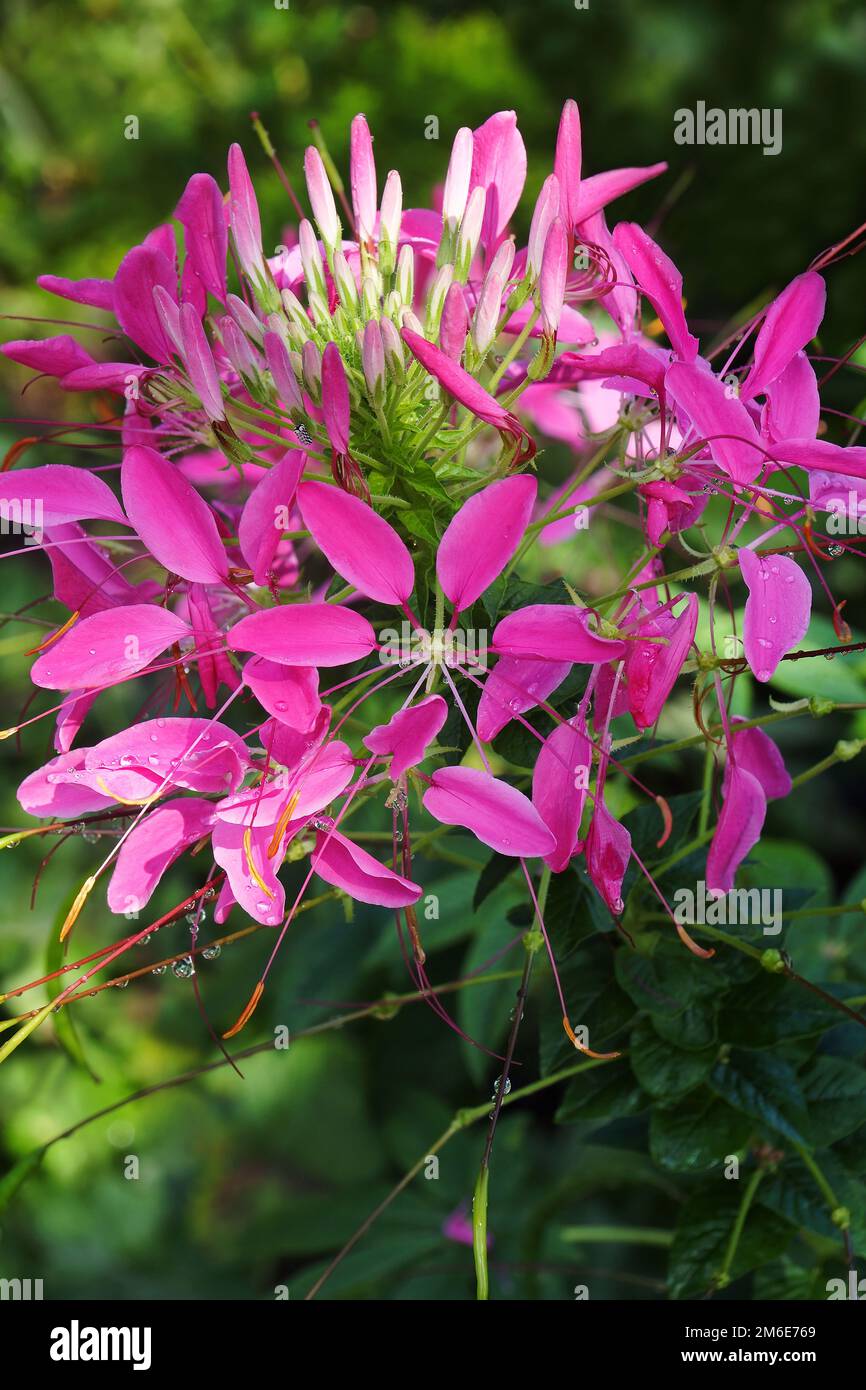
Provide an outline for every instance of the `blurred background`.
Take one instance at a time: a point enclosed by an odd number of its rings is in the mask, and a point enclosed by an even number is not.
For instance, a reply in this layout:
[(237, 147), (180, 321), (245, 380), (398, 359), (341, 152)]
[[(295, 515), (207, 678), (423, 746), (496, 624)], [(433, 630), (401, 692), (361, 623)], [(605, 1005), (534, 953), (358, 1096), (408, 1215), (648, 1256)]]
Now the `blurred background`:
[[(762, 8), (750, 0), (591, 0), (584, 10), (565, 0), (360, 5), (294, 0), (285, 10), (266, 0), (4, 0), (0, 25), (0, 301), (5, 339), (56, 331), (13, 316), (90, 317), (34, 288), (35, 275), (111, 276), (125, 250), (170, 215), (190, 174), (206, 169), (224, 185), (226, 147), (240, 140), (256, 182), (267, 238), (277, 245), (290, 210), (249, 125), (257, 109), (298, 189), (308, 121), (315, 117), (344, 172), (351, 116), (364, 110), (375, 136), (378, 170), (400, 169), (408, 205), (426, 203), (444, 172), (455, 129), (515, 107), (530, 159), (518, 229), (526, 231), (536, 189), (550, 170), (560, 106), (571, 95), (582, 107), (585, 172), (668, 159), (669, 175), (631, 194), (611, 211), (651, 225), (683, 272), (691, 326), (709, 336), (755, 300), (765, 298), (866, 218), (866, 10), (855, 0), (797, 0)], [(296, 1296), (311, 1282), (304, 1270), (347, 1237), (395, 1180), (445, 1128), (456, 1107), (486, 1101), (495, 1064), (463, 1046), (421, 1003), (318, 1035), (247, 1061), (243, 1083), (226, 1067), (203, 1080), (141, 1100), (56, 1145), (0, 1217), (0, 1275), (43, 1277), (47, 1297), (270, 1298), (279, 1284)], [(572, 1298), (572, 1284), (590, 1283), (593, 1297), (663, 1297), (664, 1249), (549, 1245), (544, 1204), (560, 1193), (557, 1220), (670, 1225), (678, 1194), (635, 1153), (630, 1179), (611, 1160), (586, 1163), (581, 1126), (553, 1128), (554, 1101), (506, 1113), (498, 1138), (493, 1203), (495, 1297)], [(41, 1033), (0, 1072), (0, 1173), (59, 1132), (124, 1095), (212, 1061), (216, 1055), (187, 982), (166, 971), (80, 1005), (76, 1036)], [(334, 1297), (471, 1298), (471, 1257), (453, 1221), (470, 1197), (482, 1136), (477, 1128), (447, 1146), (438, 1180), (415, 1184), (328, 1288)], [(254, 1042), (284, 1024), (292, 1034), (350, 1006), (408, 987), (391, 930), (360, 910), (350, 923), (332, 903), (293, 930), (272, 997), (257, 1016)], [(99, 847), (78, 836), (60, 846), (27, 910), (45, 842), (2, 855), (0, 989), (53, 968), (45, 949), (70, 895), (93, 864)], [(848, 889), (860, 866), (866, 821), (862, 780), (854, 763), (810, 784), (804, 796), (772, 809), (769, 830), (780, 842), (801, 841), (800, 868), (829, 899)], [(442, 913), (432, 975), (454, 980), (520, 933), (518, 898), (501, 887), (470, 917), (472, 847), (458, 845), (457, 862), (438, 861)], [(674, 112), (702, 100), (709, 106), (782, 108), (783, 149), (773, 158), (754, 147), (681, 148), (673, 142)], [(7, 365), (0, 380), (1, 450), (29, 431), (14, 418), (73, 419), (87, 406), (40, 381), (20, 397), (29, 373)], [(839, 356), (864, 331), (864, 260), (851, 258), (833, 268), (821, 351)], [(262, 944), (243, 942), (202, 967), (200, 985), (215, 1019), (231, 1017), (255, 980)], [(838, 700), (864, 699), (864, 661), (850, 658), (793, 666), (779, 698), (823, 692)], [(3, 724), (15, 722), (26, 692), (32, 629), (0, 627)], [(48, 735), (42, 725), (3, 746), (2, 824), (22, 823), (13, 792), (22, 776), (49, 755)], [(502, 1039), (515, 982), (507, 979), (460, 1002), (460, 1023), (492, 1046)], [(850, 724), (830, 718), (779, 736), (794, 769), (810, 765)], [(47, 590), (45, 561), (34, 556), (4, 569), (2, 608), (11, 613)], [(863, 579), (843, 560), (832, 576), (857, 626)], [(96, 902), (76, 942), (94, 950), (117, 932)], [(854, 415), (865, 389), (841, 373), (825, 399)], [(117, 727), (125, 697), (102, 701), (90, 742)], [(165, 912), (193, 882), (178, 871), (153, 904)], [(28, 464), (71, 461), (48, 444), (26, 455)], [(528, 1044), (548, 993), (532, 1003), (525, 1038)], [(139, 1158), (139, 1179), (123, 1178), (128, 1156)], [(139, 138), (124, 138), (134, 115)]]

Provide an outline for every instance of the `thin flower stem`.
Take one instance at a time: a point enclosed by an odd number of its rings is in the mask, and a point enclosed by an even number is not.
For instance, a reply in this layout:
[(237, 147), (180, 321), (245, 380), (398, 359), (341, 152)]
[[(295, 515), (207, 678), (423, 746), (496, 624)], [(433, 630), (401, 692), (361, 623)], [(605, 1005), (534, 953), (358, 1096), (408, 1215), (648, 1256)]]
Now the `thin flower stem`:
[(722, 1264), (713, 1278), (711, 1292), (727, 1287), (730, 1281), (730, 1272), (745, 1225), (746, 1218), (758, 1188), (766, 1173), (766, 1169), (756, 1168), (750, 1178), (743, 1195), (727, 1245)]

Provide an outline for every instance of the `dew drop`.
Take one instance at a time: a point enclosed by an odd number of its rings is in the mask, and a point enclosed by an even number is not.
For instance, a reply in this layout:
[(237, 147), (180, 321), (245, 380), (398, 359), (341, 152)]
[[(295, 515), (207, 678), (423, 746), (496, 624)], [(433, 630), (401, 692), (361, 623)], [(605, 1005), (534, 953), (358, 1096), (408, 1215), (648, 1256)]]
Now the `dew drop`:
[(193, 961), (189, 955), (174, 962), (171, 967), (173, 975), (179, 979), (185, 980), (191, 978), (195, 973), (195, 969)]
[(202, 952), (203, 958), (209, 961), (217, 959), (221, 953), (221, 946), (218, 942), (208, 946)]

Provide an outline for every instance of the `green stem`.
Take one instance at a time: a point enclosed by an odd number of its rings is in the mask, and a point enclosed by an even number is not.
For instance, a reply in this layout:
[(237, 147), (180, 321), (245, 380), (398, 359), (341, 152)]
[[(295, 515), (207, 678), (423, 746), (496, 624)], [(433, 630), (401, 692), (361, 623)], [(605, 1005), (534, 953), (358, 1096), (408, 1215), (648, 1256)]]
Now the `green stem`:
[(766, 1169), (756, 1168), (750, 1177), (742, 1198), (726, 1249), (722, 1265), (713, 1280), (713, 1290), (724, 1289), (730, 1283), (730, 1271), (743, 1231), (747, 1215), (757, 1190), (766, 1173)]
[(673, 1241), (673, 1232), (657, 1228), (605, 1226), (576, 1226), (564, 1228), (560, 1233), (560, 1238), (565, 1241), (577, 1243), (617, 1243), (669, 1247)]
[(473, 1238), (473, 1252), (476, 1277), (476, 1300), (487, 1301), (489, 1296), (489, 1279), (487, 1253), (487, 1201), (489, 1177), (489, 1167), (482, 1166), (478, 1175), (473, 1200), (472, 1232)]

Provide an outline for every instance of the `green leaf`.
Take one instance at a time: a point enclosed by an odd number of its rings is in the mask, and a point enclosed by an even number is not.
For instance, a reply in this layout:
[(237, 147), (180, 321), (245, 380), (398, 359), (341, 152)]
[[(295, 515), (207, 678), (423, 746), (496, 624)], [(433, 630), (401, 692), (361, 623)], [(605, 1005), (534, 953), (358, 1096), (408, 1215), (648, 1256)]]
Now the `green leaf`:
[(555, 1117), (557, 1123), (582, 1122), (604, 1122), (638, 1113), (647, 1107), (649, 1100), (635, 1080), (625, 1062), (609, 1062), (575, 1078), (568, 1085)]
[(514, 858), (502, 855), (494, 851), (482, 870), (475, 885), (472, 901), (473, 911), (477, 911), (491, 892), (495, 890), (514, 870), (517, 866)]
[[(668, 1282), (671, 1297), (675, 1299), (700, 1298), (710, 1290), (715, 1275), (721, 1267), (740, 1205), (743, 1178), (725, 1183), (718, 1183), (693, 1195), (682, 1210), (669, 1257)], [(779, 1257), (786, 1250), (796, 1230), (783, 1218), (761, 1206), (753, 1205), (748, 1213), (730, 1270), (730, 1278), (735, 1281), (757, 1267)]]
[(791, 981), (764, 974), (730, 993), (724, 1002), (719, 1022), (721, 1040), (746, 1048), (767, 1048), (787, 1040), (817, 1035), (841, 1021), (843, 1016), (819, 998)]
[(651, 938), (648, 933), (641, 942), (642, 949), (638, 952), (623, 947), (616, 952), (616, 978), (638, 1007), (655, 1016), (671, 1016), (681, 1013), (686, 1007), (718, 995), (719, 981), (710, 962), (694, 957), (677, 939)]
[(648, 1019), (641, 1019), (632, 1032), (629, 1042), (629, 1059), (632, 1070), (643, 1088), (655, 1099), (671, 1101), (679, 1098), (703, 1083), (709, 1075), (718, 1051), (713, 1046), (697, 1051), (686, 1051), (675, 1046), (660, 1037)]
[(13, 1166), (0, 1180), (0, 1214), (4, 1210), (27, 1180), (41, 1165), (46, 1149), (40, 1148), (27, 1154), (17, 1162)]
[[(86, 1058), (79, 1035), (72, 1008), (63, 1006), (51, 1018), (57, 1040), (72, 1062), (96, 1082), (100, 1080)], [(62, 906), (55, 919), (54, 928), (49, 935), (45, 955), (45, 974), (52, 974), (62, 967), (66, 953), (66, 944), (60, 940), (60, 932), (74, 899), (73, 893)], [(46, 990), (49, 1000), (55, 999), (69, 981), (62, 976), (46, 981)]]
[(734, 1050), (727, 1061), (718, 1062), (711, 1073), (710, 1084), (713, 1090), (733, 1107), (795, 1142), (808, 1143), (809, 1122), (804, 1095), (794, 1069), (780, 1057), (758, 1052)]
[[(581, 944), (561, 966), (560, 976), (571, 1023), (575, 1030), (583, 1026), (588, 1032), (587, 1045), (594, 1051), (613, 1050), (617, 1036), (621, 1034), (634, 1015), (634, 1006), (619, 988), (614, 977), (611, 947), (605, 939), (595, 936)], [(545, 1076), (575, 1059), (575, 1050), (563, 1030), (559, 1009), (554, 1002), (552, 981), (546, 980), (545, 991), (548, 1002), (541, 1012), (540, 1037), (540, 1072)]]
[(654, 1110), (650, 1126), (650, 1149), (653, 1157), (662, 1167), (672, 1171), (706, 1172), (720, 1167), (728, 1156), (738, 1154), (747, 1144), (753, 1127), (749, 1118), (733, 1109), (707, 1088), (688, 1096), (670, 1110)]
[(701, 1051), (718, 1043), (717, 1012), (708, 1003), (700, 1006), (688, 1007), (681, 1013), (673, 1016), (654, 1014), (652, 1018), (653, 1027), (660, 1037), (685, 1051)]
[(826, 1297), (825, 1278), (820, 1269), (806, 1269), (785, 1256), (756, 1271), (753, 1288), (753, 1296), (756, 1301), (813, 1301)]
[(823, 1148), (845, 1138), (866, 1121), (866, 1078), (862, 1066), (838, 1057), (822, 1055), (814, 1058), (801, 1077), (801, 1081), (813, 1127), (815, 1141)]

